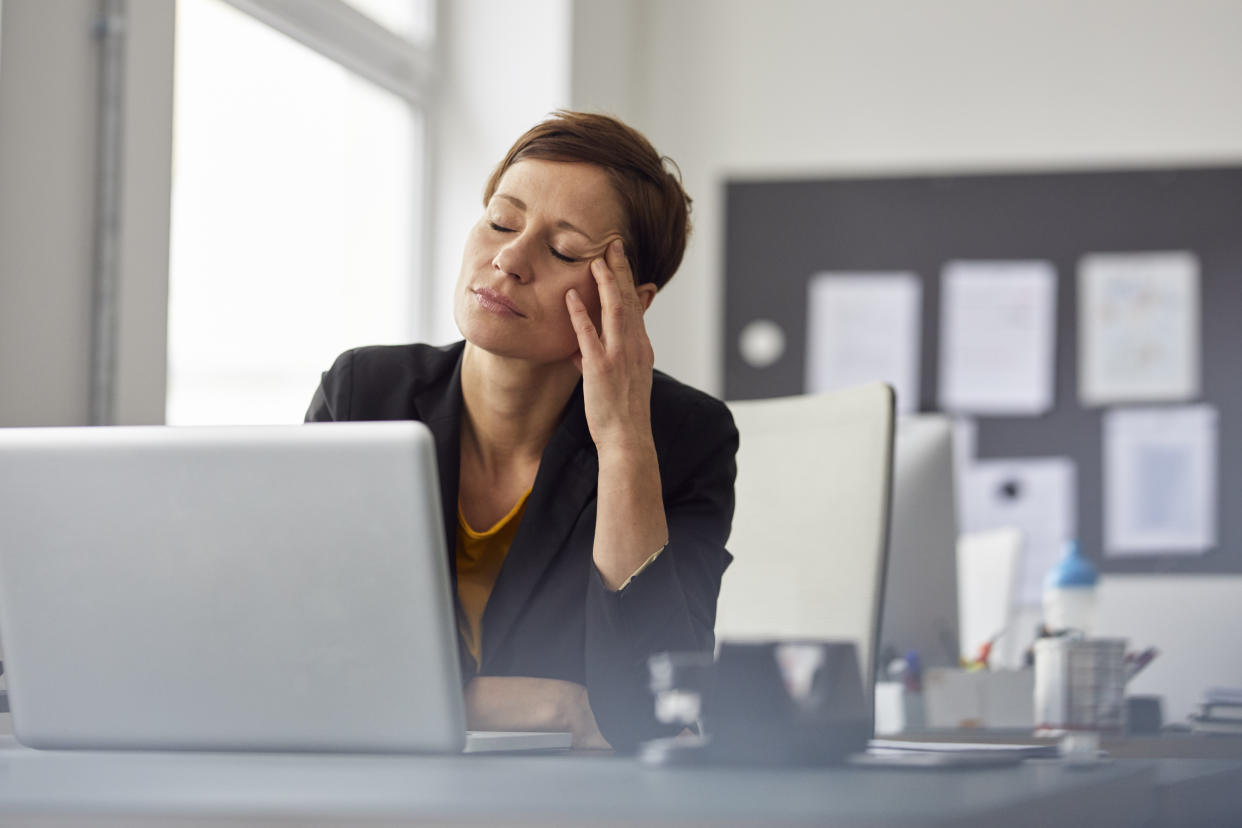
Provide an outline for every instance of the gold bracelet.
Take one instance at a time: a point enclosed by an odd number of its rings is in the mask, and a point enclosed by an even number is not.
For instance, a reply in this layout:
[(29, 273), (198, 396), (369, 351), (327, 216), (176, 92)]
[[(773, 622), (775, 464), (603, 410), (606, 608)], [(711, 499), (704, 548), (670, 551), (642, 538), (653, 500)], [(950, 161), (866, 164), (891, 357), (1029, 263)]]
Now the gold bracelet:
[(654, 562), (659, 555), (668, 547), (668, 541), (657, 550), (638, 567), (618, 588), (617, 591), (624, 589), (633, 580)]

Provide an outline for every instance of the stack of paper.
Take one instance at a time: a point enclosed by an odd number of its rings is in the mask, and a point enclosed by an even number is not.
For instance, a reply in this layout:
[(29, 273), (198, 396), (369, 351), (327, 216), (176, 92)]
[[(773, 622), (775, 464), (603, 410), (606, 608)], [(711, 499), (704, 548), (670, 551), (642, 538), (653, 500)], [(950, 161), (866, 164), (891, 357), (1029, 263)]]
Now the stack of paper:
[(1218, 688), (1210, 688), (1205, 695), (1205, 701), (1198, 706), (1198, 712), (1191, 715), (1192, 727), (1193, 732), (1231, 734), (1242, 735), (1242, 688)]

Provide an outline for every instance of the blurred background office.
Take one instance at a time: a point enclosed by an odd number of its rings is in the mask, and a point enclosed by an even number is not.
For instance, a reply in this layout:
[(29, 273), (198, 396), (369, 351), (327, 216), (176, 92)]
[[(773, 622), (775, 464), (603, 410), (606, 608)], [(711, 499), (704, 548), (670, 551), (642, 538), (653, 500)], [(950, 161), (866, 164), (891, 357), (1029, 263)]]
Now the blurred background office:
[[(694, 203), (695, 232), (682, 269), (647, 315), (660, 369), (723, 396), (726, 181), (739, 180), (1221, 166), (1242, 164), (1241, 5), (1237, 0), (1050, 0), (909, 2), (905, 0), (364, 0), (0, 0), (0, 426), (155, 423), (296, 422), (322, 370), (345, 347), (367, 343), (454, 339), (449, 298), (466, 232), (479, 213), (483, 180), (514, 137), (555, 107), (608, 111), (632, 123), (678, 163)], [(1132, 689), (1166, 696), (1166, 719), (1183, 718), (1207, 684), (1242, 684), (1242, 574), (1104, 574), (1099, 630), (1160, 647), (1163, 653)]]

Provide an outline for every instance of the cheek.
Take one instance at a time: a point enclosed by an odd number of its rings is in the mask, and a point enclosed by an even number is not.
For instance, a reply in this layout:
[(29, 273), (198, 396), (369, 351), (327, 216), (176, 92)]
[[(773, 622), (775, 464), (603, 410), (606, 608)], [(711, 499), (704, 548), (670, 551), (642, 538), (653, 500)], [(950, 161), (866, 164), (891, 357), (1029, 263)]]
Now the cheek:
[(460, 279), (464, 281), (474, 271), (478, 270), (480, 266), (489, 263), (494, 257), (494, 253), (490, 248), (481, 225), (476, 225), (471, 230), (466, 239), (463, 250)]

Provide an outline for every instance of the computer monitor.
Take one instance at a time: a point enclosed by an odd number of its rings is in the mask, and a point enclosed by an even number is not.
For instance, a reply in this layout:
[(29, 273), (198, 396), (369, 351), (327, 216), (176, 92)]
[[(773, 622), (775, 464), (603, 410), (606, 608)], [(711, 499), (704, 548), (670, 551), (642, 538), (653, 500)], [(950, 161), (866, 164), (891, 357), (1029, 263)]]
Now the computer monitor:
[(954, 488), (951, 421), (946, 416), (929, 414), (899, 417), (895, 437), (892, 501), (890, 515), (889, 550), (880, 629), (879, 653), (895, 652), (900, 656), (916, 651), (923, 666), (957, 666), (959, 657), (956, 545), (958, 532)]

